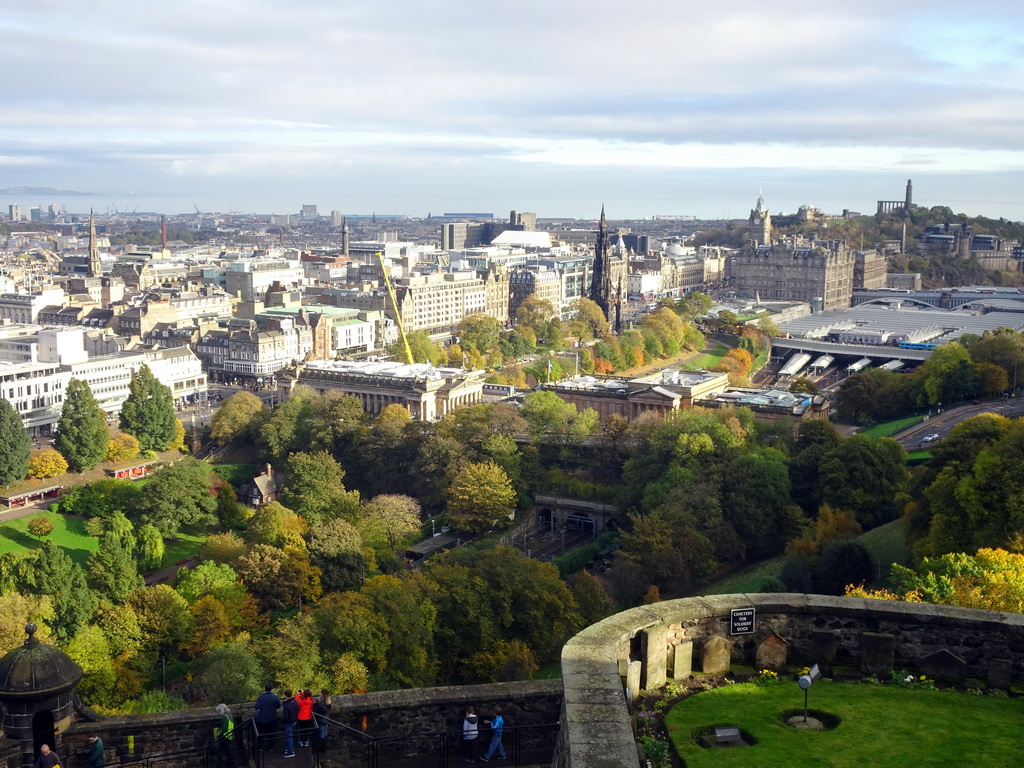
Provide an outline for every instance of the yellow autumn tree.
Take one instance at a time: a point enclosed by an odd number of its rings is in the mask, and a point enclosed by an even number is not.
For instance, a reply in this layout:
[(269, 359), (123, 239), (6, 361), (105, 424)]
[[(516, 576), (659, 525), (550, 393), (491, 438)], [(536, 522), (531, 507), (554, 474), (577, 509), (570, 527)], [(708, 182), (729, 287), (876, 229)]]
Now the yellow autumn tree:
[(452, 526), (461, 531), (479, 533), (492, 528), (504, 528), (510, 525), (516, 498), (516, 493), (505, 471), (495, 462), (468, 463), (454, 478), (447, 491), (448, 519)]
[(68, 471), (68, 464), (64, 457), (56, 450), (52, 448), (46, 448), (33, 451), (29, 460), (27, 470), (28, 476), (39, 479), (53, 477), (63, 474)]

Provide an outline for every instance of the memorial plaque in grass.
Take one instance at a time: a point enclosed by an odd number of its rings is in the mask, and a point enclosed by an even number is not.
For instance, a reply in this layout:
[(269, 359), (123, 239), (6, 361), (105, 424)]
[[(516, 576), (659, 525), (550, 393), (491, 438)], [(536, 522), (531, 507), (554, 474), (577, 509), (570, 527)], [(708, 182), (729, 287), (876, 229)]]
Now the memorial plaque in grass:
[[(782, 682), (768, 685), (737, 684), (697, 694), (676, 705), (664, 718), (669, 734), (689, 768), (783, 765), (792, 768), (907, 765), (919, 768), (969, 763), (974, 768), (1019, 765), (1019, 724), (1024, 720), (1024, 700), (939, 690), (827, 682), (813, 686), (811, 707), (836, 716), (840, 722), (832, 731), (806, 732), (789, 727), (780, 719), (783, 712), (802, 706), (802, 693), (796, 683)], [(708, 750), (693, 741), (710, 725), (730, 723), (750, 733), (757, 743), (742, 750)]]

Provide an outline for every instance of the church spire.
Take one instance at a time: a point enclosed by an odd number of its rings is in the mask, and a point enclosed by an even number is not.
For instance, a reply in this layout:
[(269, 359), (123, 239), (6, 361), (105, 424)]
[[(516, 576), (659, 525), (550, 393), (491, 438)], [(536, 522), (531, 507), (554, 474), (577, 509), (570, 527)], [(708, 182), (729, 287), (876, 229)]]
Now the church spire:
[(90, 221), (89, 257), (88, 274), (89, 277), (102, 277), (102, 272), (99, 251), (97, 240), (93, 211), (90, 208)]

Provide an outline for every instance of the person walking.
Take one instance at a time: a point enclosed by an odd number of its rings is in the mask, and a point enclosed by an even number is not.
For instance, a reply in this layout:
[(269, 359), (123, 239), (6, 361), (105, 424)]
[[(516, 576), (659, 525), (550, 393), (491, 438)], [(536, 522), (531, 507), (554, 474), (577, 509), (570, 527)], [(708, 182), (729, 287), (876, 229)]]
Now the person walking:
[(105, 760), (104, 742), (98, 735), (91, 735), (88, 740), (89, 746), (89, 750), (85, 759), (85, 768), (102, 768), (106, 765)]
[(297, 725), (300, 747), (306, 747), (310, 746), (310, 738), (313, 728), (313, 699), (309, 689), (305, 689), (299, 691), (296, 695), (296, 701), (298, 706)]
[(502, 742), (504, 723), (504, 719), (501, 714), (502, 708), (496, 705), (493, 709), (493, 715), (491, 720), (485, 720), (484, 723), (490, 726), (492, 731), (492, 738), (491, 743), (485, 755), (480, 758), (483, 762), (488, 762), (494, 755), (497, 750), (501, 759), (506, 759), (506, 754)]
[(478, 723), (478, 717), (473, 706), (468, 706), (465, 713), (462, 731), (462, 749), (465, 763), (472, 763), (477, 753), (479, 732)]
[(283, 757), (288, 758), (295, 757), (294, 732), (296, 726), (299, 708), (291, 690), (285, 690), (285, 700), (282, 705), (282, 725), (284, 733), (284, 748)]
[(266, 744), (275, 731), (277, 716), (277, 710), (281, 708), (281, 702), (279, 697), (274, 693), (272, 684), (266, 684), (264, 693), (260, 694), (255, 703), (256, 712), (254, 719), (260, 742), (260, 750), (264, 749)]
[(234, 738), (234, 723), (229, 708), (225, 703), (217, 704), (216, 711), (220, 716), (219, 725), (213, 730), (217, 745), (217, 757), (216, 764), (217, 768), (222, 768), (225, 762), (232, 768), (234, 763), (231, 753), (231, 748)]

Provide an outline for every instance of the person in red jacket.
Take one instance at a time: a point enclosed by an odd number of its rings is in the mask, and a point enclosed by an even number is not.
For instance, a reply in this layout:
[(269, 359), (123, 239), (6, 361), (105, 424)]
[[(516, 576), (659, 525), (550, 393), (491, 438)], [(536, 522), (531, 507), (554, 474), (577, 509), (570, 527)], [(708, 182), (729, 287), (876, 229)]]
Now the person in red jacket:
[(313, 712), (312, 712), (314, 701), (309, 689), (299, 691), (295, 698), (299, 708), (298, 721), (299, 747), (306, 747), (310, 746), (310, 740), (313, 729)]

